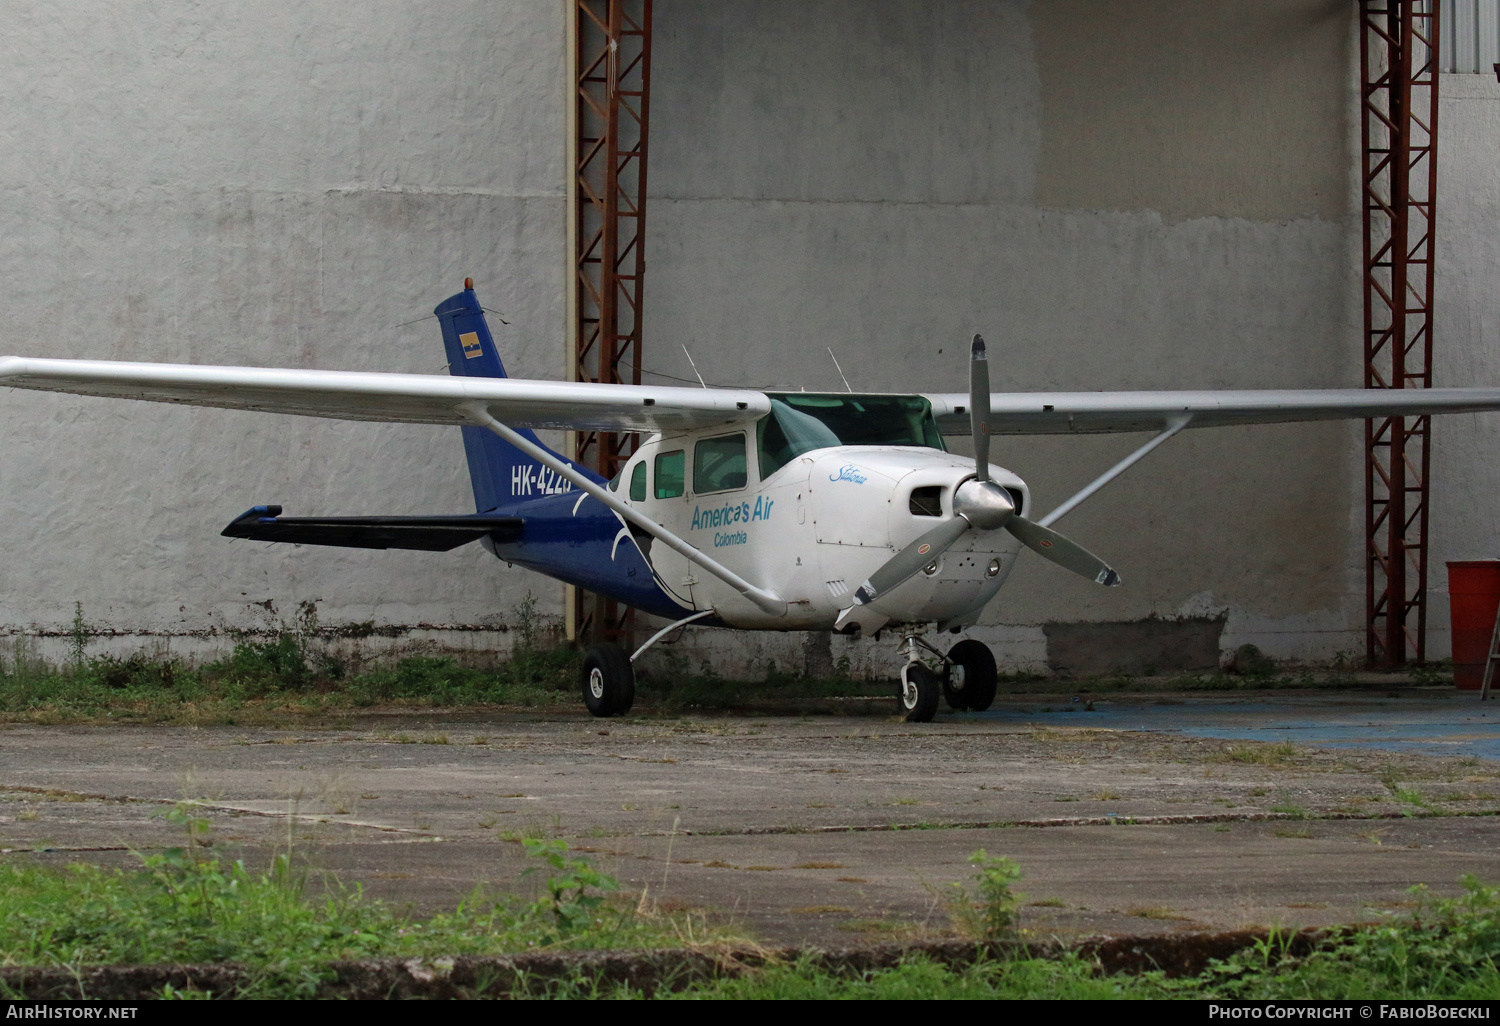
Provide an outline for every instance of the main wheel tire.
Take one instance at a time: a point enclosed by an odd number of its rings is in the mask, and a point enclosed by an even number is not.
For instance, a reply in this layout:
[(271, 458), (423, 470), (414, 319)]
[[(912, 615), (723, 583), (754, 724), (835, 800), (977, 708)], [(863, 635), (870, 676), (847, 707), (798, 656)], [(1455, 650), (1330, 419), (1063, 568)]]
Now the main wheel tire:
[(627, 713), (632, 706), (635, 692), (632, 665), (627, 655), (617, 645), (601, 644), (588, 649), (582, 663), (582, 692), (584, 703), (592, 714), (599, 717), (608, 717)]
[(981, 712), (987, 710), (993, 702), (997, 688), (997, 670), (993, 655), (986, 645), (972, 639), (966, 639), (957, 643), (948, 653), (943, 680), (943, 694), (951, 709)]
[(902, 668), (902, 683), (899, 695), (900, 706), (907, 722), (929, 722), (936, 712), (941, 695), (941, 683), (938, 676), (921, 663), (911, 662)]

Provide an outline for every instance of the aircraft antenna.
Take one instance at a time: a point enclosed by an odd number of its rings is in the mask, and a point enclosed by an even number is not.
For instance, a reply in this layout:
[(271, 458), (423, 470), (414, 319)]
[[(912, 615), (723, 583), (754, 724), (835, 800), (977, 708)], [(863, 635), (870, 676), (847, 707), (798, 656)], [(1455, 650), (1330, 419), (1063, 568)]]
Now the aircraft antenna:
[(852, 393), (852, 388), (849, 384), (845, 375), (835, 356), (831, 347), (826, 347), (829, 354), (835, 365), (846, 388), (846, 392)]
[(690, 364), (702, 387), (706, 389), (708, 387), (697, 368), (693, 358), (684, 343), (682, 347), (688, 359)]

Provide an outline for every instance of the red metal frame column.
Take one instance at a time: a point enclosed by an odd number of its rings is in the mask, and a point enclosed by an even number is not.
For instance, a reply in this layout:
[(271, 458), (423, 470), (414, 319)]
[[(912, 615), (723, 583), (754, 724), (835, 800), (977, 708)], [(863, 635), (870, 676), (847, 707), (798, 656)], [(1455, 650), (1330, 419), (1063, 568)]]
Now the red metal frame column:
[[(1432, 317), (1439, 24), (1437, 0), (1362, 0), (1360, 35), (1361, 83), (1365, 388), (1424, 388), (1432, 386)], [(1430, 443), (1430, 417), (1398, 418), (1365, 421), (1366, 472), (1367, 659), (1371, 666), (1393, 667), (1425, 659)]]
[[(572, 374), (573, 380), (640, 384), (650, 76), (652, 0), (576, 0), (573, 22), (575, 57), (575, 193), (573, 256), (577, 300)], [(632, 612), (605, 598), (578, 593), (575, 614), (578, 636), (629, 641)], [(579, 432), (574, 458), (611, 478), (639, 443), (638, 435), (603, 432)]]

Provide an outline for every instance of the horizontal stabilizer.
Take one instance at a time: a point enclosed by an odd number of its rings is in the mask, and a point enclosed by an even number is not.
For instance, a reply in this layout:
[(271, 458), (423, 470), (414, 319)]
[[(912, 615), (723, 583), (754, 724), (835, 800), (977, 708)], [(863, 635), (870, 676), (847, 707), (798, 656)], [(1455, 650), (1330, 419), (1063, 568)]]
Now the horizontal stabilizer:
[(223, 536), (275, 542), (381, 549), (407, 549), (431, 551), (447, 551), (489, 535), (497, 542), (510, 542), (519, 539), (523, 521), (517, 517), (481, 515), (440, 516), (390, 516), (281, 518), (282, 506), (268, 505), (254, 507), (233, 521), (221, 532)]

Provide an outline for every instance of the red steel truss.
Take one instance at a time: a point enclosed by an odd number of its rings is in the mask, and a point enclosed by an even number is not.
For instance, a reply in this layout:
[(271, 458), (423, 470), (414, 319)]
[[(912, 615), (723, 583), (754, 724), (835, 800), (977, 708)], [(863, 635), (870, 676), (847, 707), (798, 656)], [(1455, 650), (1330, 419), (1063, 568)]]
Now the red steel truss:
[[(575, 109), (575, 234), (573, 256), (577, 292), (573, 380), (639, 384), (641, 380), (642, 302), (647, 176), (652, 0), (576, 0), (574, 40), (576, 76)], [(639, 443), (638, 435), (603, 432), (579, 432), (574, 458), (611, 478)], [(580, 593), (575, 613), (578, 637), (629, 638), (631, 616), (613, 601)]]
[[(1370, 388), (1424, 388), (1432, 386), (1433, 237), (1436, 182), (1439, 17), (1437, 0), (1362, 0), (1360, 17), (1365, 387)], [(1373, 666), (1393, 667), (1425, 659), (1430, 443), (1430, 417), (1398, 418), (1365, 421), (1366, 470), (1367, 660)]]

